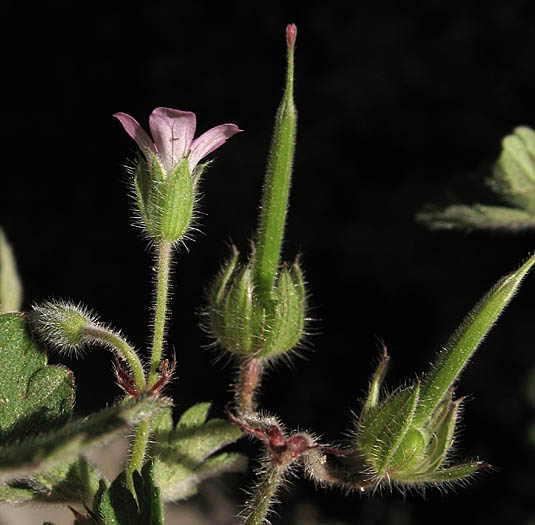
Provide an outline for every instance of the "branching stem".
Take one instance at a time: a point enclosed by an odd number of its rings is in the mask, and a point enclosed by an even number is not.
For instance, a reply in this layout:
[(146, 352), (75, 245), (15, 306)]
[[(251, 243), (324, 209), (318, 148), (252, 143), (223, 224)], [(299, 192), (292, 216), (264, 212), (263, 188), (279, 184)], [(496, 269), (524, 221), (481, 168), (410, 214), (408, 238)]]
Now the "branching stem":
[[(171, 257), (171, 243), (167, 242), (163, 242), (159, 245), (158, 266), (158, 272), (156, 286), (156, 303), (154, 315), (153, 334), (153, 342), (149, 374), (147, 382), (149, 389), (157, 382), (166, 328), (170, 265)], [(133, 480), (133, 475), (134, 471), (141, 471), (149, 439), (151, 422), (148, 420), (143, 420), (137, 427), (130, 458), (127, 469), (127, 484), (134, 497), (136, 496)]]

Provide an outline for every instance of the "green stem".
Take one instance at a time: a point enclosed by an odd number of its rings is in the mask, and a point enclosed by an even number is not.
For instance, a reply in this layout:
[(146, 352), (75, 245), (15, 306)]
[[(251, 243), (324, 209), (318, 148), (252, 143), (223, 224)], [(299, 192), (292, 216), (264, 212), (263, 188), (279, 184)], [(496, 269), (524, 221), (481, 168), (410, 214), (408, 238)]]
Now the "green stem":
[(257, 292), (264, 302), (269, 302), (272, 298), (275, 280), (278, 270), (286, 217), (292, 166), (295, 146), (297, 115), (293, 99), (294, 53), (295, 31), (292, 38), (289, 37), (287, 31), (288, 49), (286, 85), (282, 100), (276, 115), (271, 146), (267, 166), (265, 182), (260, 210), (260, 215), (256, 238), (256, 251), (253, 268), (253, 280)]
[(171, 242), (161, 242), (159, 246), (158, 269), (156, 295), (156, 304), (154, 318), (152, 351), (148, 383), (149, 389), (157, 381), (162, 352), (166, 326), (168, 294), (169, 286), (169, 278), (171, 255)]
[(133, 473), (136, 471), (141, 472), (150, 433), (150, 420), (143, 420), (138, 424), (133, 445), (126, 472), (126, 482), (129, 489), (137, 502), (137, 496), (134, 485), (133, 478)]
[(252, 500), (248, 504), (248, 511), (243, 521), (243, 525), (263, 525), (265, 518), (282, 478), (284, 467), (269, 464), (268, 468), (263, 477), (260, 483), (255, 490)]
[(133, 373), (136, 385), (139, 391), (145, 390), (146, 385), (143, 367), (139, 357), (130, 345), (123, 339), (115, 333), (102, 327), (95, 325), (90, 325), (84, 328), (84, 335), (96, 341), (105, 343), (115, 349), (129, 364)]
[[(171, 254), (171, 242), (163, 242), (159, 244), (158, 269), (156, 288), (156, 304), (154, 316), (153, 335), (153, 341), (149, 375), (148, 378), (148, 387), (151, 388), (157, 380), (163, 347), (166, 326)], [(133, 481), (133, 474), (136, 470), (140, 472), (142, 468), (150, 434), (150, 420), (143, 420), (137, 427), (131, 454), (126, 471), (127, 485), (134, 497), (137, 498)]]

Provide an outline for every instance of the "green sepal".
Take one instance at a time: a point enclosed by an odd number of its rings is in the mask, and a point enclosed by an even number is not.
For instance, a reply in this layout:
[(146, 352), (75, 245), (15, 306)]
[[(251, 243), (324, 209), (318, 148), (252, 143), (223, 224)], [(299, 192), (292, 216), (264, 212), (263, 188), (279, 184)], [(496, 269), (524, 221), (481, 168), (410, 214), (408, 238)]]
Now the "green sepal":
[(198, 486), (204, 479), (218, 475), (224, 472), (231, 472), (242, 471), (247, 463), (246, 458), (240, 454), (234, 453), (222, 453), (214, 455), (218, 450), (242, 437), (243, 433), (237, 426), (225, 420), (219, 419), (207, 419), (210, 403), (199, 403), (188, 409), (181, 417), (175, 428), (169, 431), (166, 425), (155, 429), (151, 453), (155, 456), (160, 458), (157, 468), (157, 472), (164, 501), (174, 501), (184, 499), (194, 494), (197, 490)]
[(0, 313), (20, 310), (22, 299), (22, 284), (19, 276), (13, 251), (1, 227), (0, 229)]
[(211, 313), (216, 316), (216, 322), (218, 321), (220, 316), (219, 311), (224, 303), (227, 291), (227, 287), (236, 267), (238, 261), (239, 255), (237, 248), (233, 245), (232, 248), (232, 255), (229, 261), (223, 267), (220, 273), (211, 286), (209, 300), (212, 307)]
[[(195, 184), (189, 171), (189, 163), (187, 158), (182, 159), (169, 175), (165, 173), (158, 158), (154, 153), (150, 151), (151, 155), (150, 167), (144, 158), (140, 157), (136, 169), (134, 184), (136, 199), (141, 218), (150, 236), (159, 242), (174, 242), (182, 238), (190, 225), (193, 213)], [(197, 179), (202, 172), (204, 165), (196, 170)]]
[(189, 171), (189, 161), (185, 157), (174, 169), (167, 178), (159, 187), (161, 201), (159, 204), (161, 216), (160, 231), (161, 238), (157, 239), (166, 242), (174, 242), (180, 239), (185, 233), (189, 227), (192, 219), (194, 200), (194, 188), (192, 178)]
[(238, 251), (233, 246), (233, 255), (213, 284), (208, 295), (210, 326), (216, 340), (227, 351), (244, 355), (254, 355), (258, 358), (270, 358), (286, 352), (296, 346), (303, 335), (306, 309), (306, 293), (303, 275), (297, 259), (289, 269), (285, 264), (280, 271), (273, 296), (268, 300), (259, 296), (253, 282), (253, 270), (256, 253), (254, 249), (248, 264), (238, 269)]
[(208, 161), (201, 164), (198, 164), (195, 168), (191, 176), (192, 181), (194, 190), (195, 190), (198, 184), (207, 167), (211, 164), (212, 161)]
[(535, 256), (531, 256), (522, 266), (513, 272), (503, 277), (476, 305), (466, 317), (445, 346), (439, 353), (429, 372), (425, 375), (422, 384), (420, 400), (415, 416), (415, 426), (422, 426), (436, 409), (468, 361), (514, 295), (519, 287), (522, 280), (531, 268), (535, 261)]
[(443, 464), (450, 449), (453, 443), (454, 433), (457, 420), (458, 409), (462, 399), (453, 402), (448, 400), (447, 405), (444, 410), (445, 413), (442, 419), (432, 432), (426, 451), (426, 462), (422, 467), (428, 472), (436, 470)]
[[(66, 423), (71, 416), (74, 397), (74, 380), (72, 372), (65, 367), (47, 365), (47, 353), (32, 338), (23, 314), (11, 313), (0, 315), (0, 444), (5, 445), (22, 440), (37, 433), (57, 429)], [(0, 455), (4, 454), (2, 448)]]
[(370, 409), (378, 405), (381, 388), (386, 374), (389, 359), (389, 355), (384, 347), (383, 353), (375, 372), (370, 382), (369, 391), (367, 398), (362, 409), (362, 414), (365, 414)]
[(303, 334), (305, 313), (305, 292), (303, 275), (297, 261), (289, 269), (284, 265), (278, 277), (276, 294), (277, 300), (271, 328), (268, 335), (266, 344), (262, 346), (262, 351), (259, 355), (263, 357), (272, 357), (290, 350), (297, 345)]
[(392, 463), (393, 456), (410, 428), (418, 401), (420, 386), (419, 383), (414, 386), (393, 394), (380, 405), (369, 410), (359, 422), (357, 436), (357, 448), (364, 452), (365, 456), (371, 461), (377, 474), (382, 477), (389, 469), (399, 466)]
[(158, 459), (147, 461), (140, 472), (134, 470), (133, 477), (134, 485), (138, 499), (137, 503), (127, 486), (125, 472), (121, 473), (101, 496), (95, 507), (95, 513), (98, 513), (99, 519), (98, 523), (105, 525), (163, 525), (163, 509), (157, 473), (158, 465)]
[(154, 230), (148, 214), (147, 207), (151, 197), (151, 173), (144, 157), (140, 155), (137, 162), (134, 178), (134, 185), (136, 200), (140, 216), (147, 230), (151, 236), (154, 236)]
[(253, 350), (254, 344), (252, 331), (253, 301), (253, 292), (251, 278), (251, 268), (247, 265), (238, 272), (229, 289), (226, 295), (223, 310), (225, 330), (224, 341), (224, 347), (237, 353), (249, 353)]
[(119, 405), (108, 408), (82, 419), (71, 421), (58, 429), (36, 434), (6, 445), (0, 448), (0, 480), (7, 481), (32, 472), (45, 471), (78, 455), (90, 446), (107, 441), (117, 435), (126, 428), (132, 427), (142, 420), (155, 416), (161, 409), (170, 406), (170, 401), (164, 397), (155, 398), (152, 394), (147, 393), (136, 399), (131, 399)]
[(0, 503), (15, 504), (34, 502), (52, 504), (65, 503), (80, 504), (84, 503), (90, 507), (103, 479), (100, 473), (88, 462), (84, 456), (80, 456), (70, 463), (60, 463), (49, 470), (13, 480), (6, 484), (0, 485)]
[(409, 485), (411, 484), (418, 485), (429, 483), (440, 483), (440, 484), (459, 481), (468, 478), (483, 468), (489, 467), (488, 465), (482, 462), (473, 462), (458, 465), (429, 472), (415, 473), (409, 472), (405, 475), (401, 472), (396, 474), (395, 481), (401, 483)]

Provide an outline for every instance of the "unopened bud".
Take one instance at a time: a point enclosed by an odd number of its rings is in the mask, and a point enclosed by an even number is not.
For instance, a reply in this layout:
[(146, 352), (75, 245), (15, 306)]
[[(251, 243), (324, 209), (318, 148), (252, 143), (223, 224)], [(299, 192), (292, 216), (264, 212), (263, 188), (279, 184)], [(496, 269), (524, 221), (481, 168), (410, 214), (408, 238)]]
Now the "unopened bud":
[(86, 329), (95, 324), (95, 316), (83, 307), (69, 302), (62, 302), (48, 301), (42, 304), (34, 306), (30, 318), (33, 329), (42, 340), (51, 346), (59, 350), (68, 352), (80, 350), (88, 341), (86, 333)]

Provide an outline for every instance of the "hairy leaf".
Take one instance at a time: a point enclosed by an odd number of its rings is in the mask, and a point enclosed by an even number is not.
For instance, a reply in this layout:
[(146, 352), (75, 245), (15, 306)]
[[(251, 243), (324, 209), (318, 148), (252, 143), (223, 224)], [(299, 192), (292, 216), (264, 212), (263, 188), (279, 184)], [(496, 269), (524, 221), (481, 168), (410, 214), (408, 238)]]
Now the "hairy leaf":
[(0, 315), (0, 443), (4, 446), (0, 454), (3, 454), (4, 447), (40, 432), (48, 432), (64, 425), (71, 416), (74, 397), (74, 381), (72, 371), (60, 366), (47, 366), (47, 353), (32, 340), (23, 314), (11, 313)]
[(224, 446), (234, 442), (243, 435), (241, 430), (230, 422), (220, 419), (207, 419), (210, 403), (199, 403), (186, 411), (182, 416), (174, 429), (169, 429), (168, 425), (170, 414), (162, 420), (162, 424), (156, 428), (154, 436), (153, 454), (157, 455), (161, 460), (157, 467), (157, 471), (161, 487), (163, 500), (170, 501), (184, 499), (195, 493), (201, 481), (225, 472), (244, 470), (246, 463), (246, 458), (240, 454), (230, 453), (213, 454)]
[(14, 480), (4, 485), (0, 485), (0, 503), (17, 504), (31, 501), (35, 502), (56, 504), (61, 503), (84, 503), (91, 507), (94, 496), (99, 489), (102, 478), (101, 474), (82, 456), (69, 463), (60, 463), (49, 470)]
[(99, 517), (98, 523), (108, 525), (163, 525), (163, 512), (157, 473), (158, 460), (146, 462), (141, 472), (135, 471), (133, 477), (138, 501), (137, 504), (126, 484), (126, 472), (121, 473), (106, 491), (102, 495), (96, 505), (95, 510)]
[(169, 406), (170, 402), (165, 397), (156, 398), (149, 393), (137, 399), (132, 399), (120, 405), (110, 407), (82, 419), (69, 422), (61, 428), (45, 433), (38, 434), (0, 448), (0, 479), (5, 481), (35, 470), (43, 471), (80, 454), (89, 446), (109, 440), (125, 429), (130, 427), (145, 419), (153, 416), (161, 409)]

